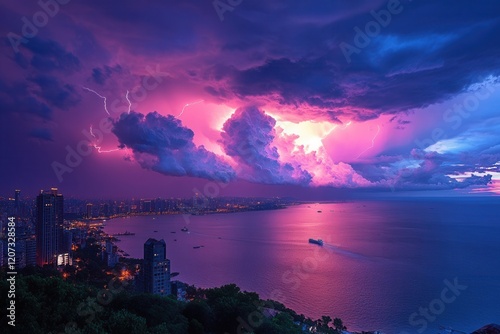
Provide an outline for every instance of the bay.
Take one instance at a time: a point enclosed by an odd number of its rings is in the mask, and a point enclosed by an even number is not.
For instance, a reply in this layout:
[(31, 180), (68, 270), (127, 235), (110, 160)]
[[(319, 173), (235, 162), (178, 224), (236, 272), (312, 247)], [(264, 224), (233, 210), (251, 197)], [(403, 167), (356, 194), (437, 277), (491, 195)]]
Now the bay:
[[(192, 216), (186, 221), (182, 215), (146, 216), (113, 219), (106, 222), (105, 233), (134, 232), (135, 236), (121, 236), (117, 245), (132, 257), (143, 258), (143, 243), (149, 238), (165, 239), (172, 272), (181, 272), (177, 279), (190, 284), (206, 288), (235, 283), (244, 290), (257, 292), (264, 298), (274, 298), (297, 312), (315, 318), (325, 315), (341, 318), (350, 330), (381, 330), (386, 333), (437, 333), (440, 326), (449, 326), (468, 333), (488, 323), (500, 321), (500, 203), (497, 198), (455, 199), (434, 199), (395, 200), (385, 201), (377, 200), (336, 203), (314, 203), (292, 206), (282, 210), (260, 211)], [(323, 247), (309, 243), (308, 238), (324, 239)], [(454, 284), (460, 287), (455, 293), (448, 287)], [(186, 225), (188, 232), (180, 231)]]

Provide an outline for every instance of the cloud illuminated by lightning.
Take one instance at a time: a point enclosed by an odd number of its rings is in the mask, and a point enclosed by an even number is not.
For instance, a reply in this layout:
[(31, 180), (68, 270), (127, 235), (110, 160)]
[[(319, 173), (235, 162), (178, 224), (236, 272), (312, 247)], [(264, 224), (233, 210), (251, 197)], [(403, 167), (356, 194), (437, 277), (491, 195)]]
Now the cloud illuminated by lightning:
[[(109, 153), (114, 152), (122, 149), (119, 148), (108, 150), (102, 150), (102, 147), (96, 144), (91, 145), (99, 152), (97, 153)], [(91, 124), (90, 129), (89, 133), (92, 135), (95, 139), (96, 137), (93, 132), (93, 128)]]
[(362, 155), (369, 150), (373, 148), (375, 144), (375, 140), (379, 134), (380, 132), (380, 126), (377, 126), (377, 131), (374, 137), (373, 137), (371, 146), (367, 148), (358, 155), (357, 158), (360, 158), (361, 154)]
[(96, 92), (96, 91), (84, 86), (82, 86), (82, 88), (97, 95), (99, 97), (103, 99), (104, 103), (104, 108), (107, 114), (110, 115), (111, 115), (108, 110), (107, 107), (107, 98), (104, 96), (103, 96)]
[(336, 129), (338, 125), (327, 122), (304, 121), (297, 123), (287, 121), (277, 120), (276, 125), (283, 130), (283, 134), (298, 136), (293, 140), (297, 150), (298, 146), (303, 146), (304, 151), (308, 153), (319, 150), (323, 145), (323, 140)]
[(185, 108), (199, 103), (204, 102), (204, 100), (200, 100), (195, 102), (189, 103), (188, 103), (185, 105), (184, 106), (182, 109), (181, 113), (177, 116), (179, 118), (184, 112)]
[(345, 129), (352, 124), (352, 121), (348, 121), (350, 122), (346, 123), (342, 129)]

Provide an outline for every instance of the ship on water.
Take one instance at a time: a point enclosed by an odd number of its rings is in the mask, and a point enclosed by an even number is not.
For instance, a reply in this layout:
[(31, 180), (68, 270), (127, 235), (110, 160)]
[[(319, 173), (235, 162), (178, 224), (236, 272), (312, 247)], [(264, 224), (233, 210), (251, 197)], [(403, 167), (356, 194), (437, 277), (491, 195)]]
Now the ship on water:
[(135, 233), (127, 231), (126, 231), (122, 233), (115, 233), (114, 236), (131, 236), (135, 235)]
[(320, 246), (323, 246), (323, 240), (321, 239), (314, 239), (310, 238), (309, 241), (309, 243), (316, 244)]

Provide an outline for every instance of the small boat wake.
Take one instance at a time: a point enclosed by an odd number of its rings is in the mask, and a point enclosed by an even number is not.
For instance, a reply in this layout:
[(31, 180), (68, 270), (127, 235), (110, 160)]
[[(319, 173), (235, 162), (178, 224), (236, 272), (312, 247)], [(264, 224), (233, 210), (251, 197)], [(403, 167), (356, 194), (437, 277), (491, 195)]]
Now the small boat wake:
[(350, 251), (333, 244), (323, 242), (323, 246), (327, 251), (335, 253), (342, 256), (349, 257), (354, 259), (363, 260), (373, 260), (373, 259), (369, 257), (362, 254)]

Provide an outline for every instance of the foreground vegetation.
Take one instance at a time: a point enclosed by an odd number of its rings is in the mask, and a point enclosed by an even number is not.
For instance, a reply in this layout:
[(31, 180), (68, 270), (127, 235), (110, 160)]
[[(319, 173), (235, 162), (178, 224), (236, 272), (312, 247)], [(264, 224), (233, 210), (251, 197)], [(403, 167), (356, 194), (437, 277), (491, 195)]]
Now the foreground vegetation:
[[(57, 272), (45, 269), (19, 275), (16, 279), (16, 327), (8, 326), (6, 320), (7, 298), (2, 297), (1, 305), (2, 321), (0, 333), (83, 333), (143, 334), (184, 333), (194, 334), (211, 333), (222, 333), (291, 334), (308, 332), (311, 327), (322, 333), (339, 333), (343, 326), (340, 319), (333, 320), (325, 316), (315, 321), (298, 314), (278, 302), (261, 300), (256, 293), (242, 291), (234, 284), (211, 289), (190, 289), (188, 302), (181, 302), (172, 298), (132, 292), (119, 286), (120, 282), (115, 282), (118, 287), (103, 289), (86, 283), (68, 282), (62, 279)], [(2, 273), (0, 283), (0, 296), (7, 296), (8, 286), (4, 272)]]

